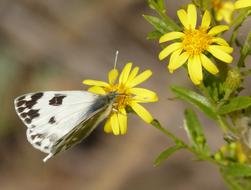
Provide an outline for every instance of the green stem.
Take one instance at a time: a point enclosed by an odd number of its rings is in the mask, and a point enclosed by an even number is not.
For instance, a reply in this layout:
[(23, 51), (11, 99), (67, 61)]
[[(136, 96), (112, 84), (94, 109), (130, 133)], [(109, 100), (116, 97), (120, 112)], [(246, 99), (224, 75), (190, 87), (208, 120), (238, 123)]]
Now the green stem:
[(217, 163), (214, 159), (209, 156), (204, 154), (201, 152), (197, 151), (192, 147), (191, 147), (188, 145), (182, 140), (174, 135), (166, 129), (162, 127), (159, 121), (155, 119), (151, 122), (151, 125), (158, 129), (159, 130), (168, 137), (172, 139), (176, 145), (178, 145), (183, 148), (187, 150), (198, 157), (201, 160), (206, 160), (210, 162), (215, 164)]
[(168, 137), (172, 139), (176, 144), (178, 144), (186, 146), (186, 144), (180, 139), (174, 135), (166, 129), (162, 127), (158, 120), (154, 119), (151, 123), (151, 125), (158, 129), (164, 134)]

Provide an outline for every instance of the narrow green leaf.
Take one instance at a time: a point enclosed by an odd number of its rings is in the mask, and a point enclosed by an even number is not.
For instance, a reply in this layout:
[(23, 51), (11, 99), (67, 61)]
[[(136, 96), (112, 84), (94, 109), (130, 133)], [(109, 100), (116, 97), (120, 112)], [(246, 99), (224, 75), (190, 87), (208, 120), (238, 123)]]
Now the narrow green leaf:
[(238, 63), (238, 67), (245, 67), (245, 60), (247, 57), (247, 56), (251, 54), (251, 31), (250, 31), (247, 36), (243, 46), (240, 51), (240, 57)]
[(243, 23), (247, 18), (247, 17), (251, 15), (251, 9), (247, 8), (245, 9), (241, 9), (243, 10), (239, 11), (238, 17), (237, 15), (236, 19), (233, 20), (231, 24), (234, 29), (232, 35), (231, 34), (230, 45), (232, 45), (234, 41), (235, 43), (237, 38), (239, 28), (240, 28)]
[(162, 34), (164, 34), (168, 32), (172, 31), (172, 28), (167, 25), (166, 24), (164, 21), (157, 17), (148, 15), (143, 15), (144, 18), (158, 31)]
[(165, 0), (157, 0), (158, 5), (160, 9), (161, 11), (162, 9), (162, 13), (164, 11), (165, 13)]
[(208, 100), (203, 96), (193, 91), (183, 87), (173, 86), (172, 85), (171, 90), (176, 94), (177, 98), (178, 98), (187, 102), (195, 106), (201, 110), (203, 112), (209, 117), (212, 119), (216, 120), (217, 119), (217, 115), (215, 111), (214, 112), (214, 107), (212, 107)]
[(150, 40), (159, 39), (162, 35), (163, 34), (158, 31), (156, 29), (155, 31), (149, 32), (147, 36), (147, 39)]
[(154, 163), (154, 165), (158, 166), (159, 165), (171, 155), (177, 151), (183, 148), (181, 145), (176, 145), (172, 147), (170, 147), (161, 153), (156, 159)]
[(163, 21), (170, 29), (169, 31), (174, 31), (174, 30), (176, 31), (181, 29), (177, 23), (176, 25), (176, 22), (174, 20), (167, 16), (165, 6), (165, 1), (163, 0), (148, 0), (148, 3), (149, 7), (157, 12)]
[(227, 186), (228, 186), (230, 190), (242, 190), (246, 190), (244, 186), (244, 189), (243, 188), (239, 181), (239, 180), (232, 176), (226, 175), (228, 174), (224, 174), (222, 171), (222, 174)]
[(184, 126), (192, 145), (196, 150), (208, 153), (209, 151), (208, 145), (206, 143), (206, 139), (204, 134), (203, 129), (195, 112), (191, 109), (186, 109), (185, 112), (185, 119)]
[(250, 165), (246, 165), (238, 163), (232, 163), (227, 166), (223, 168), (222, 168), (224, 173), (227, 175), (237, 177), (250, 177), (251, 175), (251, 167)]
[(247, 108), (250, 106), (251, 106), (251, 97), (245, 96), (241, 96), (233, 98), (232, 98), (228, 104), (225, 104), (223, 105), (218, 109), (218, 113), (221, 114), (226, 114), (231, 112), (236, 111)]

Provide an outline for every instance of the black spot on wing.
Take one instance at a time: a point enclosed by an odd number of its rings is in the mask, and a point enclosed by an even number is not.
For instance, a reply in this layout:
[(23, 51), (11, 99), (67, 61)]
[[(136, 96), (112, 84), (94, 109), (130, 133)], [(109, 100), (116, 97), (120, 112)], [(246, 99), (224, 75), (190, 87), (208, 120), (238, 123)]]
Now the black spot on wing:
[(55, 117), (56, 116), (54, 116), (50, 118), (48, 122), (48, 123), (53, 124), (56, 122)]
[(39, 111), (39, 109), (35, 110), (36, 109), (32, 109), (27, 112), (24, 112), (20, 114), (20, 118), (21, 116), (27, 124), (30, 124), (34, 118), (38, 117), (40, 116)]
[(41, 92), (37, 93), (36, 93), (31, 96), (31, 99), (36, 101), (42, 97), (43, 95), (43, 93)]
[(27, 118), (25, 118), (24, 121), (25, 123), (30, 124), (31, 123), (31, 119)]
[(26, 108), (31, 109), (43, 95), (43, 94), (44, 93), (41, 92), (33, 94), (30, 98), (30, 100), (24, 100), (26, 99), (24, 98), (28, 96), (24, 96), (19, 97), (16, 101), (16, 106), (18, 109), (16, 110), (20, 113)]
[(20, 113), (24, 111), (25, 107), (19, 107), (17, 110), (18, 113)]
[(25, 99), (26, 96), (24, 95), (19, 97), (18, 96), (17, 101), (21, 101), (21, 100)]
[(49, 101), (49, 105), (56, 106), (62, 105), (63, 99), (67, 96), (65, 95), (59, 94), (55, 94), (55, 96), (50, 100)]
[(41, 146), (41, 142), (39, 141), (38, 141), (34, 143), (38, 146)]
[(39, 115), (39, 109), (35, 110), (36, 109), (33, 110), (32, 108), (31, 111), (30, 109), (28, 113), (27, 111), (27, 115), (31, 120), (37, 117), (39, 117), (40, 113)]
[(17, 102), (16, 106), (19, 107), (26, 103), (26, 101), (25, 100), (21, 100)]

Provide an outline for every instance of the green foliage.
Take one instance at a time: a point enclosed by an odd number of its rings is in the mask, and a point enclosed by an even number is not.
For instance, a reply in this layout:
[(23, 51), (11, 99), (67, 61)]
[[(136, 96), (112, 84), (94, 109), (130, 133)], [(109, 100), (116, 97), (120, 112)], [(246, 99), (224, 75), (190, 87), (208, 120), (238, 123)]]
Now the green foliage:
[(239, 67), (245, 67), (245, 61), (247, 57), (247, 56), (251, 54), (251, 30), (248, 34), (243, 46), (242, 47), (240, 53), (241, 54), (239, 59), (238, 66)]
[(228, 165), (222, 168), (222, 169), (226, 176), (227, 175), (237, 177), (251, 177), (251, 166), (237, 163), (232, 163)]
[[(166, 24), (164, 21), (159, 18), (154, 16), (144, 15), (142, 16), (156, 29), (159, 33), (163, 34), (167, 32), (171, 31), (171, 28), (167, 25)], [(149, 34), (148, 35), (149, 37)], [(150, 35), (151, 37), (151, 34)]]
[(250, 8), (246, 8), (246, 9), (241, 10), (238, 15), (236, 19), (232, 21), (232, 23), (231, 24), (234, 29), (232, 35), (231, 34), (230, 44), (233, 44), (235, 41), (238, 46), (239, 44), (237, 40), (238, 31), (240, 27), (241, 27), (243, 23), (247, 18), (247, 17), (251, 15), (251, 10)]
[(143, 15), (143, 16), (156, 30), (157, 31), (153, 31), (148, 34), (147, 39), (156, 39), (160, 37), (162, 35), (167, 32), (170, 32), (176, 30), (180, 30), (180, 27), (176, 24), (174, 20), (167, 16), (165, 6), (165, 1), (163, 0), (148, 0), (148, 4), (150, 8), (154, 10), (159, 16), (159, 17), (148, 15)]
[(218, 109), (218, 113), (221, 114), (225, 114), (230, 113), (232, 112), (241, 110), (249, 107), (250, 105), (251, 107), (251, 97), (245, 96), (237, 96), (239, 97), (235, 97), (230, 100), (229, 103), (223, 105)]
[(191, 104), (197, 107), (198, 108), (209, 117), (215, 120), (216, 120), (217, 116), (214, 110), (214, 108), (210, 103), (207, 98), (193, 91), (183, 87), (173, 86), (171, 86), (171, 90), (174, 92), (177, 97), (178, 98)]
[(154, 163), (157, 167), (159, 165), (171, 155), (177, 151), (183, 148), (184, 147), (180, 145), (176, 145), (172, 147), (170, 147), (161, 153), (156, 159)]
[(162, 35), (162, 33), (157, 30), (155, 30), (153, 31), (148, 33), (147, 35), (147, 39), (150, 40), (159, 39)]
[(196, 151), (202, 152), (206, 154), (209, 154), (209, 148), (206, 142), (206, 140), (201, 123), (200, 123), (198, 118), (195, 112), (191, 109), (186, 109), (185, 112), (185, 117), (184, 128), (185, 128), (190, 141), (192, 144), (192, 145)]
[[(247, 154), (251, 152), (250, 148), (244, 142), (247, 138), (246, 136), (249, 130), (249, 123), (242, 124), (235, 122), (241, 120), (242, 117), (250, 117), (251, 103), (251, 96), (239, 96), (244, 84), (245, 77), (251, 75), (251, 69), (247, 69), (246, 61), (248, 56), (251, 55), (251, 29), (248, 33), (243, 43), (238, 39), (239, 30), (243, 24), (251, 14), (251, 8), (235, 10), (234, 16), (237, 15), (231, 23), (229, 31), (230, 35), (229, 45), (234, 48), (235, 54), (240, 53), (231, 65), (222, 62), (214, 58), (215, 63), (220, 72), (216, 75), (212, 76), (212, 74), (207, 72), (203, 73), (203, 81), (198, 87), (196, 91), (188, 88), (177, 86), (171, 86), (172, 91), (178, 99), (182, 100), (190, 104), (191, 107), (195, 107), (205, 115), (213, 120), (216, 126), (222, 129), (223, 134), (222, 138), (231, 137), (231, 141), (226, 141), (226, 144), (219, 148), (217, 152), (212, 155), (203, 129), (207, 126), (201, 123), (196, 113), (190, 108), (186, 109), (184, 113), (184, 127), (190, 142), (188, 144), (163, 127), (156, 119), (151, 124), (173, 141), (176, 144), (162, 152), (155, 161), (155, 165), (159, 165), (171, 155), (180, 149), (184, 149), (192, 153), (199, 160), (203, 160), (208, 161), (218, 166), (225, 181), (231, 190), (251, 190), (251, 157)], [(181, 31), (181, 28), (171, 18), (167, 16), (167, 12), (164, 0), (148, 0), (149, 7), (157, 13), (157, 16), (144, 15), (144, 17), (154, 28), (153, 32), (148, 33), (147, 39), (158, 39), (165, 33), (173, 31)], [(212, 0), (191, 0), (199, 9), (201, 14), (208, 9), (212, 14), (212, 27), (219, 24), (216, 18), (217, 10), (212, 7)], [(210, 53), (203, 52), (207, 57), (211, 57)], [(186, 65), (184, 68), (187, 69)]]

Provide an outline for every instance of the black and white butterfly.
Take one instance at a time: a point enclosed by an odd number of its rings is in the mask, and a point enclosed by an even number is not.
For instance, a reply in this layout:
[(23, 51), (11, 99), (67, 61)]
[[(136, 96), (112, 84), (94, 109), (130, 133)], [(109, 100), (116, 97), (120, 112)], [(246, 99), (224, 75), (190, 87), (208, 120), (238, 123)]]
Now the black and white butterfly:
[(84, 91), (48, 91), (44, 92), (41, 92), (26, 94), (15, 99), (14, 103), (17, 114), (27, 127), (27, 132), (26, 132), (28, 141), (32, 144), (32, 146), (49, 155), (42, 160), (45, 162), (54, 155), (67, 149), (80, 142), (92, 132), (101, 121), (108, 117), (112, 110), (113, 104), (118, 94), (115, 92), (111, 92), (105, 95), (99, 95)]

